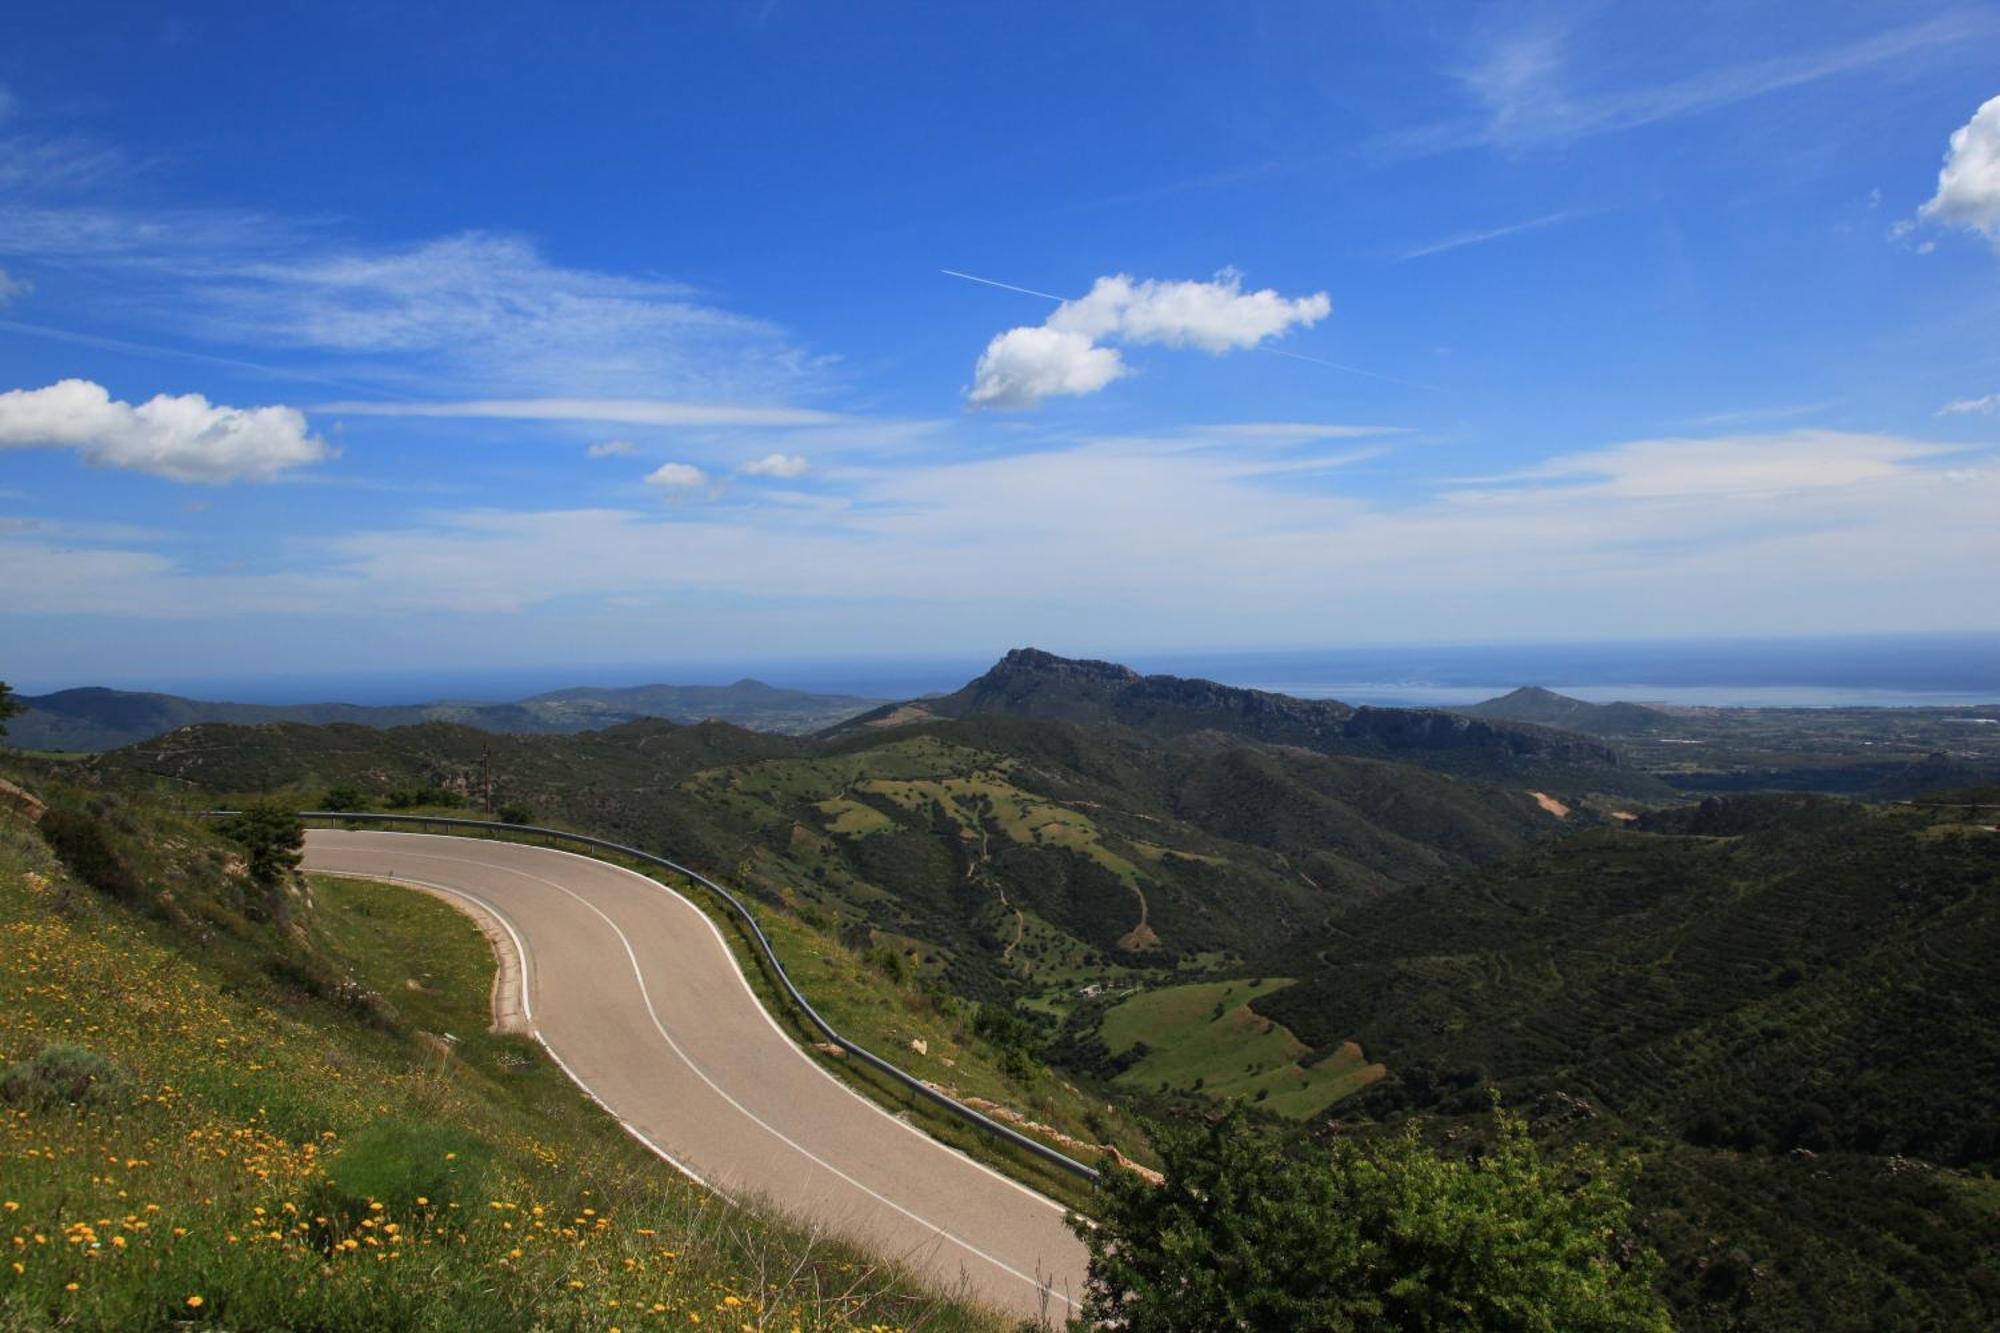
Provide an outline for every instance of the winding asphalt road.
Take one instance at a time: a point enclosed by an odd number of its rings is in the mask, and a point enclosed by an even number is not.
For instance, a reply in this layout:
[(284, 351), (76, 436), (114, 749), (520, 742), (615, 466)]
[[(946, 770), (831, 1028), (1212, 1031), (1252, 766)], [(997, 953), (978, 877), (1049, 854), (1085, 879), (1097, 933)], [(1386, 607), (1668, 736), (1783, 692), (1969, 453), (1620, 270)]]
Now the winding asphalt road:
[(654, 1151), (687, 1174), (732, 1197), (762, 1197), (795, 1216), (1017, 1314), (1046, 1312), (1060, 1324), (1081, 1290), (1087, 1259), (1058, 1206), (892, 1116), (821, 1069), (765, 1012), (710, 919), (684, 897), (645, 876), (580, 855), (538, 847), (458, 837), (367, 831), (308, 831), (305, 869), (421, 884), (496, 918), (516, 954), (521, 1016), (571, 1076)]

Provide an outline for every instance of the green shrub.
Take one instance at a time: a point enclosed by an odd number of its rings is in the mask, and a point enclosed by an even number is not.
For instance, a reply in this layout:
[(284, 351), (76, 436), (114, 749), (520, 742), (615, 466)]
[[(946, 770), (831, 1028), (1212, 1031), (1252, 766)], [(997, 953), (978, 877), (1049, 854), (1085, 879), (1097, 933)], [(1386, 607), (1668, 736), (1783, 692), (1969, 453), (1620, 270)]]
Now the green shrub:
[(484, 1141), (463, 1129), (441, 1124), (386, 1122), (372, 1125), (347, 1140), (331, 1165), (328, 1187), (330, 1210), (352, 1219), (367, 1215), (370, 1203), (380, 1203), (393, 1212), (405, 1212), (422, 1208), (445, 1209), (456, 1203), (462, 1210), (478, 1204), (492, 1169), (492, 1151)]
[(322, 792), (317, 808), (326, 811), (361, 811), (369, 808), (369, 798), (357, 787), (350, 785), (337, 785)]
[(143, 882), (119, 852), (100, 818), (88, 811), (54, 805), (47, 810), (37, 827), (41, 835), (72, 875), (102, 893), (129, 906), (151, 906)]
[(862, 960), (896, 985), (908, 984), (909, 976), (909, 966), (902, 952), (886, 944), (869, 949)]
[(384, 799), (384, 804), (391, 810), (407, 809), (429, 805), (449, 805), (455, 803), (451, 794), (433, 784), (419, 787), (392, 791)]
[(85, 1047), (58, 1041), (43, 1048), (36, 1056), (0, 1070), (0, 1103), (32, 1109), (48, 1109), (68, 1105), (83, 1105), (111, 1101), (122, 1093), (129, 1081), (123, 1069), (106, 1057)]
[(1591, 1330), (1608, 1333), (1671, 1328), (1664, 1305), (1651, 1286), (1660, 1261), (1630, 1235), (1626, 1190), (1631, 1168), (1580, 1150), (1559, 1159), (1543, 1158), (1519, 1118), (1497, 1114), (1497, 1143), (1473, 1162), (1432, 1152), (1411, 1132), (1362, 1146), (1351, 1139), (1287, 1148), (1253, 1131), (1239, 1111), (1209, 1125), (1158, 1137), (1166, 1183), (1157, 1188), (1131, 1172), (1109, 1171), (1101, 1188), (1096, 1224), (1072, 1222), (1091, 1254), (1086, 1296), (1089, 1318), (1136, 1333), (1208, 1333), (1222, 1329)]

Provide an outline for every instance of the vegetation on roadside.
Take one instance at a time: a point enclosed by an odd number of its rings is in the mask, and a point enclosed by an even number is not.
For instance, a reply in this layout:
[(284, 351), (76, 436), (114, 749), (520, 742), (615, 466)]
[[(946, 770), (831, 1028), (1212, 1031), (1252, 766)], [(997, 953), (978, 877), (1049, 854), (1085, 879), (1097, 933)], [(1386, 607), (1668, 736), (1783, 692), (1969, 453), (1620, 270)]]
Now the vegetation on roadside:
[(0, 815), (0, 1181), (0, 1327), (626, 1328), (674, 1326), (999, 1328), (990, 1316), (925, 1292), (890, 1265), (712, 1197), (666, 1170), (566, 1081), (532, 1042), (484, 1031), (493, 960), (480, 933), (448, 907), (407, 891), (334, 880), (293, 887), (288, 921), (260, 920), (241, 909), (260, 896), (240, 846), (144, 803), (44, 788), (51, 809), (97, 825), (95, 845), (125, 869), (137, 894), (111, 894), (76, 875), (25, 816)]
[(1163, 1185), (1114, 1178), (1103, 1187), (1094, 1224), (1075, 1227), (1092, 1254), (1086, 1306), (1093, 1319), (1131, 1333), (1216, 1333), (1220, 1330), (1540, 1330), (1549, 1333), (1637, 1333), (1673, 1327), (1652, 1284), (1661, 1262), (1632, 1232), (1626, 1192), (1634, 1165), (1584, 1148), (1551, 1155), (1538, 1148), (1520, 1119), (1497, 1110), (1485, 1140), (1441, 1153), (1425, 1145), (1414, 1130), (1363, 1142), (1285, 1143), (1253, 1131), (1238, 1112), (1162, 1136)]

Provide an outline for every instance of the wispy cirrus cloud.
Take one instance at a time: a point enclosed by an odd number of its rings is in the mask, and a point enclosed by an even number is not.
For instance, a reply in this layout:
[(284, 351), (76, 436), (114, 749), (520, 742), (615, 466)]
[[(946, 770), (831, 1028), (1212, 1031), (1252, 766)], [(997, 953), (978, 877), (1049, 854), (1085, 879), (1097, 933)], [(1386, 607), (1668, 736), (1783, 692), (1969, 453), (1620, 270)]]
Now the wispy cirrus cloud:
[(48, 134), (24, 125), (23, 103), (6, 85), (0, 85), (0, 189), (16, 197), (57, 195), (95, 184), (130, 168), (123, 155), (87, 137), (74, 134)]
[(1959, 446), (1930, 444), (1898, 437), (1800, 429), (1775, 435), (1655, 439), (1553, 457), (1534, 467), (1501, 476), (1470, 479), (1473, 487), (1519, 482), (1568, 482), (1600, 494), (1645, 497), (1739, 496), (1861, 486), (1889, 478), (1925, 459), (1964, 451)]
[(398, 378), (579, 396), (621, 395), (642, 387), (653, 393), (709, 401), (780, 401), (816, 387), (821, 364), (800, 350), (777, 325), (720, 308), (681, 283), (570, 268), (550, 262), (522, 237), (470, 232), (397, 249), (314, 254), (237, 266), (204, 284), (196, 314), (212, 337), (336, 353), (385, 368)]
[(308, 376), (406, 391), (415, 386), (469, 398), (495, 394), (627, 399), (639, 395), (774, 408), (825, 392), (830, 362), (805, 351), (776, 323), (732, 311), (693, 287), (666, 278), (609, 273), (556, 263), (523, 236), (475, 231), (387, 246), (349, 243), (319, 224), (220, 211), (141, 212), (114, 208), (17, 204), (0, 207), (0, 254), (58, 264), (80, 277), (78, 307), (87, 316), (93, 298), (125, 319), (216, 349), (256, 348), (260, 358), (306, 360)]
[(332, 415), (592, 422), (669, 427), (811, 427), (847, 424), (855, 419), (842, 414), (812, 409), (727, 405), (647, 399), (545, 398), (447, 401), (335, 401), (315, 405), (313, 410)]
[(2000, 27), (1992, 12), (1962, 10), (1886, 30), (1857, 40), (1774, 57), (1722, 65), (1672, 80), (1632, 86), (1603, 86), (1586, 83), (1590, 61), (1571, 58), (1569, 31), (1547, 27), (1516, 30), (1488, 43), (1457, 76), (1480, 108), (1479, 115), (1394, 131), (1376, 146), (1393, 155), (1416, 155), (1477, 147), (1518, 149), (1562, 143), (1706, 113), (1792, 89), (1935, 52), (1962, 52)]
[(1699, 427), (1729, 427), (1790, 419), (1810, 415), (1834, 406), (1837, 398), (1813, 402), (1713, 412), (1688, 419), (1687, 423)]

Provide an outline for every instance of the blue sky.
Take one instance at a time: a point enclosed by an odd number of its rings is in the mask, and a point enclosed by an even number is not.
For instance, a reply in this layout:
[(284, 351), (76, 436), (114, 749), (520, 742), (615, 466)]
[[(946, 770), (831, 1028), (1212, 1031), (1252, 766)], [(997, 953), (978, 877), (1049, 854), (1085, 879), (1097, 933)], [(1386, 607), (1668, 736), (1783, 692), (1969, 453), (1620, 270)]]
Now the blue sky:
[(59, 5), (12, 6), (0, 71), (0, 674), (31, 684), (292, 672), (992, 652), (1020, 643), (1102, 653), (1329, 644), (2000, 629), (2000, 6), (1774, 4), (701, 6)]

